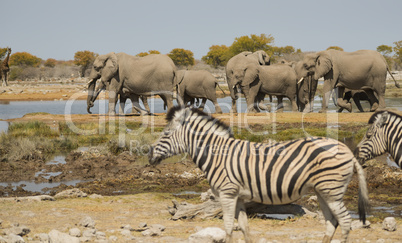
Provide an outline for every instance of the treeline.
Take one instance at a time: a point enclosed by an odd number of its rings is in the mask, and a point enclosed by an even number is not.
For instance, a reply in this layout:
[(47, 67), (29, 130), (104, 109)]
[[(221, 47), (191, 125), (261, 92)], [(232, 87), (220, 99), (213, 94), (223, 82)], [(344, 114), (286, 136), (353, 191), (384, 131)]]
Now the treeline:
[[(9, 79), (13, 80), (57, 78), (70, 78), (83, 77), (87, 76), (94, 60), (100, 54), (86, 50), (84, 51), (77, 51), (74, 56), (74, 60), (66, 61), (59, 61), (51, 58), (43, 60), (27, 52), (18, 52), (11, 54), (9, 62), (11, 69)], [(254, 52), (258, 50), (263, 50), (271, 56), (271, 62), (276, 63), (281, 59), (285, 59), (289, 61), (297, 61), (303, 58), (304, 54), (300, 49), (296, 49), (292, 46), (279, 47), (274, 45), (274, 37), (265, 34), (257, 35), (253, 34), (249, 36), (242, 36), (235, 39), (231, 46), (221, 45), (214, 45), (210, 47), (208, 53), (202, 57), (201, 61), (215, 68), (224, 67), (230, 58), (244, 51)], [(396, 41), (393, 46), (381, 45), (377, 47), (377, 51), (381, 53), (387, 61), (389, 66), (392, 70), (402, 70), (402, 41)], [(195, 65), (196, 61), (192, 51), (179, 48), (175, 48), (168, 54), (178, 67), (183, 67), (190, 68)], [(161, 54), (156, 50), (150, 50), (147, 52), (142, 52), (135, 55), (141, 57), (151, 54)], [(7, 53), (7, 48), (0, 48), (0, 59), (3, 60)], [(335, 46), (331, 46), (327, 49), (335, 49), (343, 51), (341, 47)]]

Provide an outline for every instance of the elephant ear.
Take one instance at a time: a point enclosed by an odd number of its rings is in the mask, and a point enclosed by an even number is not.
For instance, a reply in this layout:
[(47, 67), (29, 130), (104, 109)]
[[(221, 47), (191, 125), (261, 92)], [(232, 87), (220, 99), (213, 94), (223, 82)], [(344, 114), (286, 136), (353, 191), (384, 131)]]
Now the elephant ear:
[(264, 51), (260, 50), (261, 51), (257, 51), (258, 55), (258, 61), (260, 65), (270, 65), (270, 58), (268, 54)]
[(329, 55), (325, 54), (320, 54), (322, 55), (318, 55), (316, 61), (315, 70), (314, 79), (318, 79), (317, 80), (327, 74), (332, 68), (332, 61)]
[(257, 65), (249, 65), (245, 68), (245, 72), (244, 77), (241, 83), (241, 86), (249, 86), (256, 80), (259, 75), (259, 69)]
[(185, 74), (186, 71), (184, 70), (180, 70), (175, 72), (174, 86), (176, 86), (180, 85), (183, 81)]
[(118, 69), (117, 57), (115, 53), (113, 52), (110, 53), (105, 56), (107, 57), (104, 63), (104, 66), (102, 70), (102, 74), (101, 77), (103, 82), (109, 82), (112, 77), (117, 73)]

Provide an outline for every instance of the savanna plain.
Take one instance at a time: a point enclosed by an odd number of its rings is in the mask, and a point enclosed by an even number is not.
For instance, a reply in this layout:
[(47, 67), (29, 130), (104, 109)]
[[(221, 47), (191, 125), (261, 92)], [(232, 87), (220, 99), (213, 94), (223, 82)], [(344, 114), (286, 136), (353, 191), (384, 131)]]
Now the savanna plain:
[[(149, 116), (125, 115), (111, 117), (101, 114), (58, 115), (42, 112), (26, 114), (22, 117), (7, 120), (10, 124), (7, 131), (0, 134), (0, 183), (34, 181), (38, 183), (62, 182), (59, 186), (45, 189), (40, 192), (28, 191), (22, 183), (16, 187), (9, 184), (0, 187), (0, 233), (18, 223), (26, 226), (32, 231), (23, 238), (27, 241), (35, 241), (36, 234), (49, 232), (54, 229), (67, 233), (71, 228), (80, 227), (79, 223), (84, 216), (89, 216), (96, 222), (95, 229), (106, 234), (106, 238), (119, 242), (186, 242), (190, 235), (205, 227), (218, 227), (223, 229), (223, 220), (218, 216), (209, 220), (198, 217), (174, 220), (169, 212), (174, 200), (182, 203), (201, 204), (200, 193), (208, 190), (209, 186), (202, 173), (186, 156), (175, 156), (154, 167), (147, 164), (147, 146), (157, 139), (166, 124), (164, 112)], [(236, 137), (253, 141), (265, 142), (272, 138), (278, 141), (299, 138), (308, 135), (333, 137), (345, 143), (353, 150), (367, 129), (367, 122), (372, 113), (301, 113), (285, 112), (281, 113), (235, 114), (212, 114), (217, 118), (231, 126)], [(401, 214), (402, 206), (402, 174), (400, 168), (387, 166), (387, 156), (382, 156), (368, 162), (364, 168), (369, 189), (371, 208), (369, 217), (370, 227), (354, 229), (349, 234), (350, 242), (402, 242)], [(283, 220), (262, 218), (250, 213), (249, 224), (253, 241), (258, 242), (321, 242), (325, 229), (322, 216), (297, 216)], [(37, 82), (10, 82), (11, 86), (0, 88), (0, 102), (51, 100), (85, 99), (86, 83), (67, 80), (51, 84)], [(131, 239), (121, 234), (121, 227), (128, 225), (136, 229), (142, 223), (163, 225), (167, 228), (158, 236), (143, 236), (140, 231), (131, 231)], [(54, 201), (26, 201), (23, 197), (46, 194), (52, 196), (71, 188), (77, 188), (88, 195), (87, 197), (61, 198)], [(348, 209), (353, 212), (357, 212), (358, 183), (355, 177), (350, 184), (344, 200)], [(310, 200), (313, 191), (295, 203), (313, 212), (320, 212), (318, 205)], [(395, 217), (399, 228), (391, 233), (382, 229), (383, 219), (389, 216)], [(45, 163), (55, 154), (64, 154), (66, 163), (58, 164)], [(401, 97), (400, 91), (390, 86), (385, 94), (389, 97)], [(244, 242), (240, 231), (234, 233), (235, 242)], [(76, 133), (70, 124), (82, 131), (96, 131), (91, 133)], [(65, 185), (64, 181), (80, 181), (74, 185)], [(338, 229), (333, 239), (341, 238)], [(38, 177), (37, 171), (44, 172)], [(218, 95), (223, 96), (217, 89)]]

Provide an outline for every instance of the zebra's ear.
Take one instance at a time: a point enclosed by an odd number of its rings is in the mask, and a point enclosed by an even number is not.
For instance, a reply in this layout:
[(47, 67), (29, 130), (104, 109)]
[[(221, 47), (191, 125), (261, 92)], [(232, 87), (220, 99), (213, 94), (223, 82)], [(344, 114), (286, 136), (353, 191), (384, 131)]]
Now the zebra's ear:
[(382, 126), (386, 125), (389, 117), (389, 113), (386, 111), (382, 113), (377, 117), (376, 124), (374, 124), (378, 127), (382, 127)]

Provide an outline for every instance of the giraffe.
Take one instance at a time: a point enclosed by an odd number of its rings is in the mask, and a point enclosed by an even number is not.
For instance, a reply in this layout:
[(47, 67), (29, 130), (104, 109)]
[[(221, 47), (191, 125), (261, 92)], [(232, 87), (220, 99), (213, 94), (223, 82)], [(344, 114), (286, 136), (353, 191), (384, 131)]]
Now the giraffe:
[(1, 64), (0, 69), (0, 77), (2, 80), (2, 86), (8, 86), (8, 74), (10, 70), (9, 65), (9, 59), (11, 52), (11, 48), (7, 48), (8, 53), (6, 58), (5, 58)]

